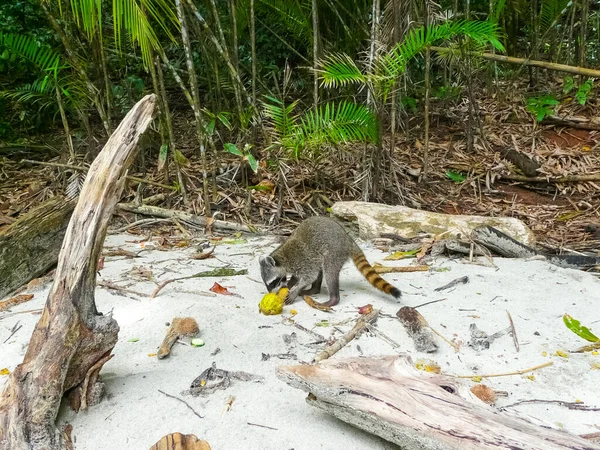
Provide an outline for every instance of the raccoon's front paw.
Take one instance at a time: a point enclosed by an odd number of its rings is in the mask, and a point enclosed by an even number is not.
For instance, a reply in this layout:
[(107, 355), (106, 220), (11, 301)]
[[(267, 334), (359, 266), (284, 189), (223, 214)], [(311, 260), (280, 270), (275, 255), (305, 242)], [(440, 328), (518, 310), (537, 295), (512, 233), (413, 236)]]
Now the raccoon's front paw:
[(287, 297), (286, 298), (284, 302), (285, 305), (290, 305), (294, 303), (295, 299), (295, 297), (293, 298), (289, 296)]

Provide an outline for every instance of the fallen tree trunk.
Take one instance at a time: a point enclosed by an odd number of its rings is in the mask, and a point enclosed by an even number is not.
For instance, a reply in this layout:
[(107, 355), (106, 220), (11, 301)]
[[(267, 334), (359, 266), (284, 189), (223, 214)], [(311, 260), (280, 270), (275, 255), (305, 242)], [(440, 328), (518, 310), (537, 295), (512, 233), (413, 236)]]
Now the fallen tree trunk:
[(148, 205), (139, 205), (132, 203), (118, 203), (117, 208), (121, 211), (125, 211), (148, 216), (180, 220), (196, 226), (205, 227), (209, 227), (232, 231), (240, 231), (248, 233), (254, 233), (264, 230), (260, 227), (252, 227), (236, 223), (212, 219), (180, 211), (167, 209)]
[(484, 404), (453, 378), (415, 370), (409, 356), (402, 355), (376, 358), (349, 358), (341, 360), (328, 360), (315, 365), (299, 365), (278, 367), (277, 377), (291, 386), (309, 392), (308, 403), (321, 409), (344, 421), (399, 445), (406, 450), (455, 450), (516, 449), (539, 450), (599, 450), (599, 446), (576, 435), (540, 426), (512, 412), (500, 412)]
[(587, 269), (600, 265), (600, 258), (592, 256), (580, 255), (563, 255), (549, 254), (538, 252), (534, 249), (519, 242), (511, 237), (492, 227), (488, 226), (483, 226), (472, 231), (471, 236), (474, 242), (488, 249), (501, 256), (511, 258), (530, 258), (539, 255), (544, 256), (550, 263), (564, 268)]
[(70, 201), (59, 197), (54, 197), (21, 217), (0, 234), (0, 299), (33, 279), (41, 276), (53, 267), (58, 262), (58, 255), (67, 228), (68, 222), (75, 205), (75, 200)]
[(0, 449), (63, 449), (71, 445), (55, 427), (55, 421), (63, 394), (69, 390), (79, 407), (83, 408), (97, 400), (102, 391), (102, 384), (98, 382), (98, 374), (103, 365), (110, 357), (118, 336), (119, 326), (112, 317), (98, 314), (94, 297), (96, 270), (109, 220), (122, 191), (127, 170), (134, 158), (138, 140), (151, 121), (156, 99), (155, 95), (148, 95), (135, 105), (112, 135), (90, 168), (67, 230), (59, 257), (54, 282), (41, 317), (34, 330), (23, 362), (14, 370), (0, 399)]

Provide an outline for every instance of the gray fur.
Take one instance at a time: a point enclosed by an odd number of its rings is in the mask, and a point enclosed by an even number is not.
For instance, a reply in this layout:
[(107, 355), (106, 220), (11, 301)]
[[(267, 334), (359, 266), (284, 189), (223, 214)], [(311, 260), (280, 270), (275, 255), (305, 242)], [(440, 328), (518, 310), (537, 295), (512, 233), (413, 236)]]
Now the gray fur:
[(363, 253), (339, 223), (327, 217), (312, 217), (303, 221), (287, 240), (270, 255), (260, 258), (261, 277), (267, 288), (276, 280), (281, 280), (279, 284), (270, 286), (270, 292), (278, 291), (282, 286), (291, 288), (285, 303), (292, 304), (298, 295), (316, 294), (320, 292), (322, 278), (324, 277), (328, 287), (330, 298), (327, 303), (330, 307), (339, 303), (339, 274), (346, 261), (358, 252)]

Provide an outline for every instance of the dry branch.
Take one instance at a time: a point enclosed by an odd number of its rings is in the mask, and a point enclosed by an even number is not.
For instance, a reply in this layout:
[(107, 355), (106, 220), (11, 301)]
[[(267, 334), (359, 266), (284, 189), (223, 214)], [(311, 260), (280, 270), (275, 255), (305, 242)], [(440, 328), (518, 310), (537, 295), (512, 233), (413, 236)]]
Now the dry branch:
[[(533, 67), (537, 67), (555, 71), (557, 71), (598, 78), (600, 75), (600, 70), (585, 68), (577, 66), (572, 66), (561, 64), (523, 58), (513, 57), (489, 53), (475, 53), (474, 56), (477, 56), (487, 60), (528, 66)], [(433, 46), (429, 48), (433, 51), (443, 52), (449, 50), (446, 48)]]
[(209, 226), (225, 230), (238, 231), (254, 233), (261, 229), (240, 224), (218, 220), (212, 221), (212, 218), (208, 218), (174, 210), (170, 210), (158, 207), (146, 205), (138, 205), (131, 203), (119, 203), (117, 206), (119, 210), (144, 215), (169, 219), (176, 219), (196, 226), (205, 227)]
[(90, 168), (67, 230), (59, 257), (54, 282), (41, 317), (34, 330), (24, 360), (12, 373), (0, 400), (0, 448), (53, 450), (67, 448), (64, 435), (57, 430), (54, 423), (64, 392), (71, 390), (71, 395), (82, 400), (81, 405), (89, 405), (102, 390), (102, 385), (96, 380), (103, 363), (108, 360), (116, 342), (119, 328), (113, 317), (98, 314), (94, 297), (96, 270), (109, 220), (123, 189), (127, 170), (135, 157), (138, 139), (150, 123), (156, 101), (154, 95), (148, 95), (135, 105), (112, 135)]
[(319, 362), (329, 358), (340, 350), (355, 338), (371, 323), (378, 318), (379, 310), (372, 310), (369, 314), (359, 317), (354, 327), (347, 333), (335, 342), (325, 348), (314, 358), (313, 363)]
[(428, 449), (443, 450), (479, 450), (516, 449), (539, 450), (599, 450), (600, 446), (569, 433), (540, 426), (513, 412), (500, 412), (486, 405), (469, 392), (468, 387), (449, 377), (415, 370), (409, 356), (402, 355), (376, 358), (350, 358), (339, 360), (328, 360), (315, 365), (300, 365), (279, 367), (277, 373), (278, 378), (290, 385), (310, 393), (308, 403), (320, 408), (344, 421), (399, 445), (406, 450)]

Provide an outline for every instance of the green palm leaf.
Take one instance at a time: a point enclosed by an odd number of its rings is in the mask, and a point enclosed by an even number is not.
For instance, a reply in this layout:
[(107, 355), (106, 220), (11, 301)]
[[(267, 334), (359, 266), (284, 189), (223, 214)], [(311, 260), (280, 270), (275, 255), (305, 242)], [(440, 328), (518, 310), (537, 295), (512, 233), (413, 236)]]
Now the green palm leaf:
[(30, 36), (11, 33), (6, 33), (0, 32), (0, 45), (4, 46), (11, 52), (29, 61), (37, 66), (43, 71), (47, 72), (52, 71), (56, 71), (67, 66), (61, 63), (61, 58), (60, 54), (48, 46), (39, 44), (39, 42)]
[(349, 84), (364, 84), (366, 81), (366, 77), (360, 70), (353, 59), (349, 56), (345, 54), (334, 53), (334, 54), (327, 56), (320, 64), (321, 68), (320, 72), (323, 86), (327, 88), (337, 86), (345, 86)]
[(542, 0), (540, 12), (540, 19), (541, 31), (546, 31), (555, 25), (563, 14), (567, 11), (568, 7), (573, 4), (573, 0)]

